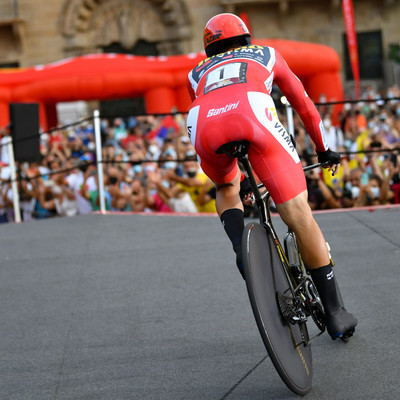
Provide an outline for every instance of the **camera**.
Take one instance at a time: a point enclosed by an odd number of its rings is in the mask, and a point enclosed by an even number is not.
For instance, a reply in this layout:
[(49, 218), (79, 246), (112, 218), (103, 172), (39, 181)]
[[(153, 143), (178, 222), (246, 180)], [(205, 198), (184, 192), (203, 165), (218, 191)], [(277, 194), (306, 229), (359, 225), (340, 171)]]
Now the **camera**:
[(382, 147), (382, 143), (378, 141), (373, 141), (372, 143), (371, 141), (370, 147), (373, 148), (378, 148)]

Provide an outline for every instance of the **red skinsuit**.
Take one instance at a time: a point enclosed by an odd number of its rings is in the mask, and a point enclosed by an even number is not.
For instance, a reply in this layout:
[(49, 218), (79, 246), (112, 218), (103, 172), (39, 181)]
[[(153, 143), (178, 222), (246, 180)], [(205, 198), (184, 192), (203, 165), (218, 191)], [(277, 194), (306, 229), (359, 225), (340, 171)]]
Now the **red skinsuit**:
[(293, 198), (306, 189), (306, 183), (300, 160), (288, 134), (278, 119), (274, 103), (270, 95), (273, 82), (277, 85), (301, 118), (318, 151), (326, 150), (323, 127), (319, 113), (305, 91), (302, 84), (289, 68), (280, 54), (274, 48), (255, 45), (249, 45), (202, 60), (188, 75), (188, 89), (193, 101), (187, 120), (188, 134), (198, 154), (201, 168), (215, 183), (226, 183), (232, 181), (237, 172), (237, 163), (235, 159), (224, 154), (215, 154), (219, 147), (227, 142), (245, 140), (249, 142), (249, 158), (255, 172), (268, 190), (276, 204), (285, 202)]

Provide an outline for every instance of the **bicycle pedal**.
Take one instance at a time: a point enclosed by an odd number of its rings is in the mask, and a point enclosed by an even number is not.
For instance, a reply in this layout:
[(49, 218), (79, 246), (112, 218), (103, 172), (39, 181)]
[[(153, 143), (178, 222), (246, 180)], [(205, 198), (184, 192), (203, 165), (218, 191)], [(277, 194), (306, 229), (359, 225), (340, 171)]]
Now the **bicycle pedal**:
[(344, 341), (348, 341), (353, 335), (355, 331), (355, 329), (352, 329), (344, 333), (342, 337), (339, 338)]
[(355, 331), (355, 329), (349, 329), (351, 330), (347, 331), (344, 333), (341, 332), (332, 337), (333, 340), (340, 339), (343, 341), (348, 341), (353, 335)]

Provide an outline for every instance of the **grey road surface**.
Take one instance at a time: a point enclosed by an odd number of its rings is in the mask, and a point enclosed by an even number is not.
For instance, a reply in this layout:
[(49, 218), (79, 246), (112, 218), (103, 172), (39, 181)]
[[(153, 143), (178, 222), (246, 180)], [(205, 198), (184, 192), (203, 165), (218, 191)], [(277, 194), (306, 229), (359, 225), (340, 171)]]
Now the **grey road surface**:
[[(297, 398), (280, 379), (267, 355), (253, 317), (244, 282), (234, 266), (234, 255), (217, 217), (196, 217), (145, 215), (89, 215), (0, 226), (0, 399), (126, 399), (149, 400), (256, 400)], [(314, 368), (313, 388), (306, 399), (400, 399), (399, 308), (400, 208), (386, 210), (358, 211), (315, 215), (331, 247), (336, 264), (336, 272), (347, 308), (359, 318), (356, 335), (347, 343), (331, 340), (326, 333), (312, 344)], [(274, 218), (279, 234), (283, 233), (283, 226), (278, 218)]]

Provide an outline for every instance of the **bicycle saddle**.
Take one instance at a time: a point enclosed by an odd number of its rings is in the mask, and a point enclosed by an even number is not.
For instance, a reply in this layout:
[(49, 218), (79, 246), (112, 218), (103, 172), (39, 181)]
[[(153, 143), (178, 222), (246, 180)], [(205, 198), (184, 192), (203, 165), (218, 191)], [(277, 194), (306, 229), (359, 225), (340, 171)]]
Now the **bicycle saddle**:
[(226, 154), (233, 157), (238, 158), (239, 158), (243, 157), (247, 155), (249, 142), (244, 140), (240, 140), (242, 141), (234, 141), (223, 144), (225, 145), (220, 146), (216, 152), (218, 154)]

